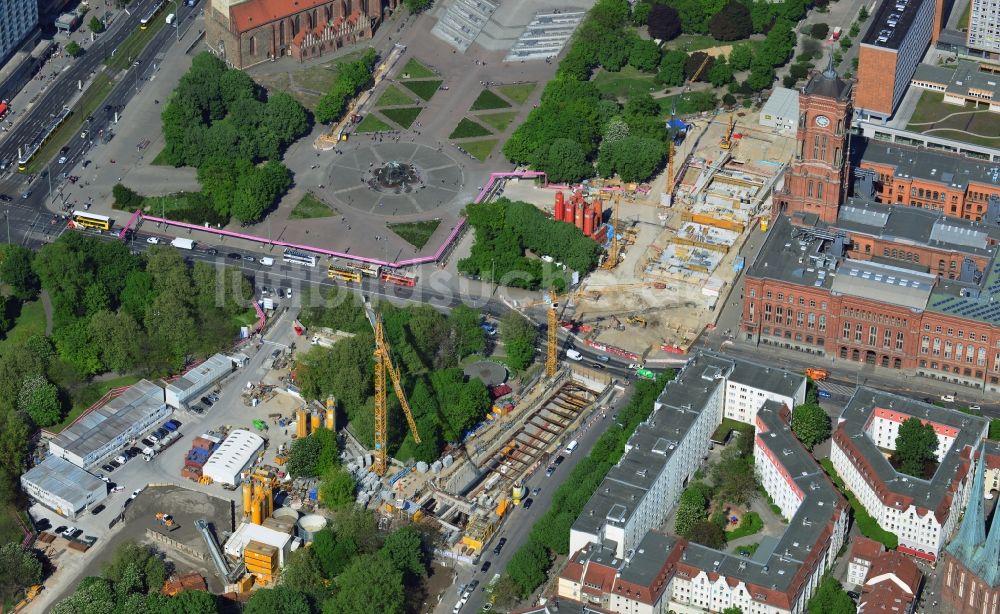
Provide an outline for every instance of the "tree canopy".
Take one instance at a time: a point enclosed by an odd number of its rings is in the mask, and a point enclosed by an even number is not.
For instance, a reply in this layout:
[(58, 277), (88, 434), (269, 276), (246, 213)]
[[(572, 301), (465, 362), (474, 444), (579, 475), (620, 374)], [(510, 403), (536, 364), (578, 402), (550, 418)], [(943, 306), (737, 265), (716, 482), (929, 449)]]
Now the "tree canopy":
[(708, 25), (709, 31), (714, 38), (721, 41), (728, 41), (744, 39), (750, 36), (752, 32), (752, 22), (750, 12), (745, 3), (735, 0), (731, 0), (710, 19)]
[(815, 402), (808, 402), (793, 408), (791, 426), (796, 436), (808, 450), (812, 450), (814, 446), (830, 437), (831, 429), (831, 422), (825, 411)]
[(843, 589), (839, 582), (828, 574), (822, 580), (816, 591), (807, 603), (808, 614), (855, 614), (856, 608), (854, 601)]
[[(378, 58), (375, 50), (369, 47), (360, 59), (350, 62), (340, 62), (337, 66), (337, 76), (330, 90), (322, 96), (316, 106), (315, 115), (317, 121), (325, 124), (340, 120), (346, 111), (349, 101), (361, 91), (369, 87), (372, 82), (372, 73), (377, 63)], [(407, 6), (430, 5), (430, 0), (408, 0)], [(417, 12), (414, 8), (410, 7), (410, 11)]]
[(916, 477), (925, 477), (925, 467), (928, 462), (936, 459), (936, 452), (939, 445), (938, 439), (933, 427), (930, 423), (924, 423), (918, 418), (909, 418), (900, 424), (899, 430), (895, 442), (895, 449), (892, 455), (892, 461), (897, 470)]
[(656, 3), (650, 7), (647, 19), (647, 23), (649, 35), (654, 39), (667, 41), (672, 40), (681, 34), (681, 21), (680, 16), (676, 9), (666, 4)]

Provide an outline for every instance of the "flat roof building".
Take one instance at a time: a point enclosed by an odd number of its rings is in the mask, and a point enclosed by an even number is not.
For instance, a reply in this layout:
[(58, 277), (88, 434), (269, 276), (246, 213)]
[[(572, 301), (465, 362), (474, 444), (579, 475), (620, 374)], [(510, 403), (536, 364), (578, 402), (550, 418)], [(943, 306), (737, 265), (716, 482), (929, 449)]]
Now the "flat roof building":
[(775, 87), (760, 112), (759, 124), (763, 126), (773, 128), (781, 132), (794, 131), (798, 123), (799, 111), (799, 94), (797, 90), (780, 87)]
[(65, 459), (82, 468), (88, 468), (139, 438), (142, 433), (167, 416), (171, 411), (165, 403), (163, 388), (147, 380), (141, 380), (101, 407), (82, 416), (50, 442), (49, 449), (55, 455)]
[(969, 0), (970, 4), (969, 13), (969, 20), (967, 24), (956, 24), (960, 27), (967, 27), (967, 47), (971, 50), (982, 52), (985, 57), (996, 59), (1000, 56), (1000, 31), (998, 17), (1000, 13), (1000, 0)]
[(24, 39), (38, 26), (38, 0), (4, 0), (0, 5), (0, 66), (4, 63), (9, 56), (15, 52)]
[(234, 486), (240, 481), (240, 474), (251, 465), (264, 443), (263, 438), (256, 434), (246, 430), (237, 429), (232, 431), (202, 467), (202, 475), (211, 478), (214, 482)]
[(105, 482), (74, 464), (56, 456), (50, 454), (37, 465), (22, 475), (20, 479), (22, 488), (27, 495), (44, 506), (69, 519), (73, 519), (82, 511), (103, 501), (107, 496), (108, 491)]
[(973, 102), (978, 109), (980, 104), (985, 103), (989, 111), (1000, 113), (1000, 75), (997, 67), (991, 67), (970, 61), (959, 61), (956, 66), (949, 67), (926, 64), (920, 64), (915, 71), (911, 83), (914, 87), (943, 93), (943, 102), (965, 108), (967, 102)]
[(173, 408), (178, 409), (185, 408), (195, 399), (233, 371), (233, 360), (229, 356), (220, 353), (212, 356), (199, 365), (193, 368), (172, 382), (168, 383), (165, 388), (166, 403)]

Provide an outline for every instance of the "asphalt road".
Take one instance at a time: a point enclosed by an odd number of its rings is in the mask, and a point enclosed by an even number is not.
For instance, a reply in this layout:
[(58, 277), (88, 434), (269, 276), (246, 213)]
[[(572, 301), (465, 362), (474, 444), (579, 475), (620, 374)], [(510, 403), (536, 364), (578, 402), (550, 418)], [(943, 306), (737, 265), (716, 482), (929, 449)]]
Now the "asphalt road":
[[(28, 183), (24, 175), (14, 172), (0, 183), (0, 193), (7, 194), (36, 209), (41, 210), (49, 193), (49, 179), (54, 193), (64, 180), (61, 174), (70, 170), (92, 147), (99, 146), (100, 131), (112, 129), (115, 109), (122, 110), (145, 80), (155, 71), (153, 59), (175, 42), (178, 29), (165, 25), (152, 39), (118, 81), (105, 102), (106, 107), (97, 109), (80, 130), (87, 130), (87, 138), (72, 137), (66, 145), (66, 161), (60, 165), (58, 156), (49, 163), (45, 170)], [(78, 81), (85, 82), (92, 74), (100, 69), (103, 62), (130, 34), (139, 28), (139, 22), (160, 0), (138, 0), (127, 8), (131, 13), (117, 19), (108, 31), (100, 35), (97, 41), (66, 70), (11, 132), (0, 148), (0, 159), (11, 161), (16, 165), (18, 147), (26, 147), (38, 139), (46, 124), (76, 95)], [(162, 11), (177, 13), (179, 26), (183, 29), (193, 13), (200, 10), (198, 6), (188, 7), (179, 1), (176, 9), (170, 0)], [(30, 193), (27, 199), (21, 197), (26, 191)]]
[[(535, 501), (529, 509), (519, 506), (513, 509), (503, 523), (502, 528), (485, 547), (477, 565), (471, 566), (460, 564), (456, 567), (456, 583), (436, 609), (437, 612), (451, 612), (460, 599), (459, 588), (476, 579), (479, 584), (465, 605), (459, 611), (463, 613), (479, 613), (486, 599), (485, 587), (495, 573), (502, 573), (513, 554), (525, 543), (534, 525), (551, 506), (556, 489), (565, 481), (575, 467), (590, 451), (597, 440), (613, 422), (611, 415), (629, 400), (632, 394), (632, 388), (626, 388), (626, 392), (612, 403), (606, 417), (602, 418), (600, 412), (595, 411), (585, 424), (585, 430), (576, 437), (579, 445), (572, 455), (559, 450), (549, 461), (561, 454), (565, 459), (556, 469), (552, 476), (546, 477), (544, 468), (549, 464), (543, 462), (537, 473), (524, 483), (528, 489), (541, 488), (538, 495), (527, 494)], [(508, 539), (498, 556), (493, 550), (500, 538)], [(485, 574), (479, 570), (484, 561), (491, 561), (491, 567)]]

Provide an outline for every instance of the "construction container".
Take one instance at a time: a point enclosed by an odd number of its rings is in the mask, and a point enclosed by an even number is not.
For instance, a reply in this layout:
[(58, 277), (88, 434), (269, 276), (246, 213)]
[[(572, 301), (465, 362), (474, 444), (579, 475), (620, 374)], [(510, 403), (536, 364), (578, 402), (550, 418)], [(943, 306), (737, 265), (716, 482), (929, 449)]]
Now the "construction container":
[(301, 408), (296, 411), (297, 419), (297, 438), (305, 438), (308, 434), (308, 428), (307, 413), (304, 408)]
[(577, 228), (582, 230), (586, 209), (586, 204), (580, 201), (575, 208), (575, 219), (574, 223)]
[(594, 200), (592, 205), (594, 221), (594, 230), (596, 231), (600, 226), (603, 222), (603, 215), (602, 202), (599, 198)]
[(212, 450), (213, 448), (214, 442), (202, 436), (198, 436), (192, 440), (192, 448), (198, 448), (208, 450)]
[(286, 517), (273, 517), (266, 518), (262, 523), (262, 526), (284, 533), (291, 535), (294, 535), (297, 522), (297, 518), (293, 520)]
[(304, 516), (298, 520), (297, 527), (297, 534), (305, 543), (311, 543), (315, 534), (323, 529), (327, 526), (327, 519), (319, 515), (313, 514)]
[(589, 237), (593, 232), (593, 209), (589, 207), (585, 207), (583, 218), (582, 228), (584, 235)]
[(321, 426), (321, 421), (322, 419), (319, 413), (313, 412), (311, 415), (311, 432), (316, 432)]
[(180, 475), (185, 478), (197, 481), (202, 477), (202, 472), (201, 468), (185, 466), (181, 471)]
[(255, 541), (249, 541), (244, 549), (244, 560), (246, 564), (247, 571), (256, 575), (259, 582), (266, 583), (271, 583), (278, 570), (279, 563), (278, 548), (270, 545)]
[(555, 195), (554, 219), (558, 221), (564, 219), (565, 209), (564, 195), (562, 191), (557, 191)]
[(571, 200), (565, 204), (564, 216), (561, 220), (571, 224), (575, 223), (576, 208), (576, 204), (575, 200)]

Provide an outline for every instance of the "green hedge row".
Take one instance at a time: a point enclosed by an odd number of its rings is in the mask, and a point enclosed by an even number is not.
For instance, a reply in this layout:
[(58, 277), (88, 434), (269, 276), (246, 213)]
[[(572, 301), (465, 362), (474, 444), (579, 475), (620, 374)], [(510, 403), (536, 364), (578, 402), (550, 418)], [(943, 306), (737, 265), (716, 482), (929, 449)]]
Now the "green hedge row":
[(898, 545), (898, 539), (897, 535), (880, 527), (877, 522), (866, 510), (853, 493), (846, 489), (844, 482), (836, 472), (830, 459), (826, 458), (819, 461), (836, 486), (848, 500), (853, 510), (855, 522), (863, 535), (881, 543), (889, 549), (896, 549)]

